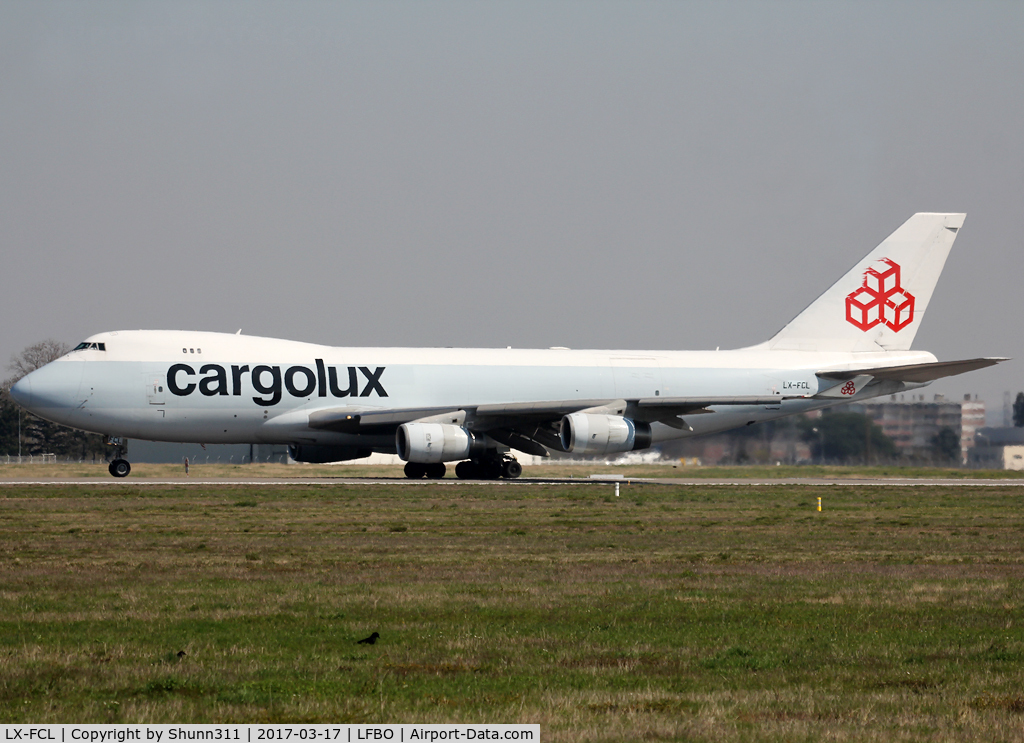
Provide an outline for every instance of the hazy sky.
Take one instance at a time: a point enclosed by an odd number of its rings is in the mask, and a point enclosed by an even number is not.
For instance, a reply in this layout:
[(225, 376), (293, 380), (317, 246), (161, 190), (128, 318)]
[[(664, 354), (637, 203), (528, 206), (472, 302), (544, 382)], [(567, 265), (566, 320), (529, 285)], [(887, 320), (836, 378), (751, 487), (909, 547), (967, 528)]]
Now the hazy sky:
[[(539, 346), (690, 349), (745, 346), (768, 338), (915, 211), (968, 212), (915, 346), (946, 360), (994, 354), (1022, 358), (1024, 191), (1024, 3), (434, 2), (0, 2), (0, 361), (43, 337), (75, 343), (96, 331), (131, 328), (190, 328), (284, 337), (336, 345)], [(1003, 391), (1024, 389), (1021, 360), (934, 384), (927, 393), (979, 393), (1000, 420)]]

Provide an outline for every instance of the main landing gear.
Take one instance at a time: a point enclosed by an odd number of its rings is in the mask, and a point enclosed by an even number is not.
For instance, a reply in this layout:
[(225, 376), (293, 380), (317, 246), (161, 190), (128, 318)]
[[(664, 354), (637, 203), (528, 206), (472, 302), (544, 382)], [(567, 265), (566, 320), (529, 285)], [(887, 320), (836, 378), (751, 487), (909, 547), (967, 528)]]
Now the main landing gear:
[(109, 463), (108, 468), (109, 473), (114, 477), (121, 478), (128, 476), (131, 470), (131, 465), (124, 457), (127, 453), (127, 439), (123, 439), (119, 437), (108, 437), (107, 441), (107, 445), (114, 447), (114, 459)]
[(439, 479), (443, 478), (447, 470), (445, 463), (432, 463), (428, 464), (413, 462), (407, 462), (404, 468), (405, 476), (410, 479), (421, 479), (425, 477), (429, 479)]
[[(516, 479), (522, 474), (522, 466), (512, 457), (495, 456), (480, 459), (476, 459), (459, 462), (455, 468), (455, 474), (460, 479)], [(442, 463), (427, 464), (411, 462), (405, 464), (404, 472), (406, 477), (412, 479), (442, 479), (447, 471), (446, 465)]]
[(456, 476), (460, 479), (517, 479), (522, 473), (522, 467), (513, 457), (476, 459), (460, 462), (455, 468)]

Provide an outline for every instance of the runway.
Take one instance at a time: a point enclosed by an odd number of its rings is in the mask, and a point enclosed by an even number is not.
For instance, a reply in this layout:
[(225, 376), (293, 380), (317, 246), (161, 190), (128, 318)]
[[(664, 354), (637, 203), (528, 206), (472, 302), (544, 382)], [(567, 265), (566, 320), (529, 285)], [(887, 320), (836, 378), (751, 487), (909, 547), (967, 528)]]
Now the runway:
[(514, 480), (463, 480), (448, 478), (438, 480), (398, 478), (350, 477), (275, 478), (131, 478), (89, 478), (85, 479), (35, 478), (0, 480), (0, 486), (90, 486), (135, 487), (173, 486), (178, 487), (247, 487), (360, 485), (365, 486), (460, 486), (477, 485), (504, 486), (556, 485), (590, 485), (633, 484), (694, 487), (704, 486), (733, 487), (811, 486), (816, 487), (913, 487), (932, 486), (955, 487), (1024, 487), (1024, 479), (935, 479), (913, 478), (771, 478), (749, 479), (657, 478), (596, 476), (571, 478), (521, 478)]

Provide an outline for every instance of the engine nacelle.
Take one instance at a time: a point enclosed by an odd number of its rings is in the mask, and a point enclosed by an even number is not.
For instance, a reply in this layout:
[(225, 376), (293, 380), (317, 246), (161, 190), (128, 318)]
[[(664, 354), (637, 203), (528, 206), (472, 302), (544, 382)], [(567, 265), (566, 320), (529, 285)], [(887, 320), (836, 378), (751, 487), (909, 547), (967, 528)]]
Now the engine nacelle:
[(314, 445), (301, 444), (289, 446), (289, 455), (296, 462), (321, 464), (369, 457), (372, 453), (372, 449), (367, 449), (348, 446)]
[(400, 426), (396, 433), (396, 446), (399, 457), (404, 461), (422, 463), (434, 463), (461, 460), (482, 453), (486, 446), (484, 437), (478, 437), (467, 429), (456, 425), (424, 422), (410, 422)]
[(620, 416), (578, 413), (563, 416), (560, 435), (563, 450), (579, 454), (596, 455), (610, 453), (623, 452), (646, 448), (651, 445), (651, 426), (647, 423), (634, 421)]

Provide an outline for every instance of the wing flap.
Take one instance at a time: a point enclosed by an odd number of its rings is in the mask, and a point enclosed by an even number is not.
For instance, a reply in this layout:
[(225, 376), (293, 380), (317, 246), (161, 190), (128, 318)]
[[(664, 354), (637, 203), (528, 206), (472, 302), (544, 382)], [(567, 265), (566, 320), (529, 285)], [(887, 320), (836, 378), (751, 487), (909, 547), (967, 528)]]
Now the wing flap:
[[(538, 429), (524, 433), (513, 429), (498, 428), (488, 430), (487, 435), (496, 441), (519, 451), (536, 456), (549, 457), (548, 447), (558, 451), (563, 451), (560, 443), (556, 436), (548, 432), (542, 432)], [(545, 441), (546, 445), (541, 443), (537, 438)]]

